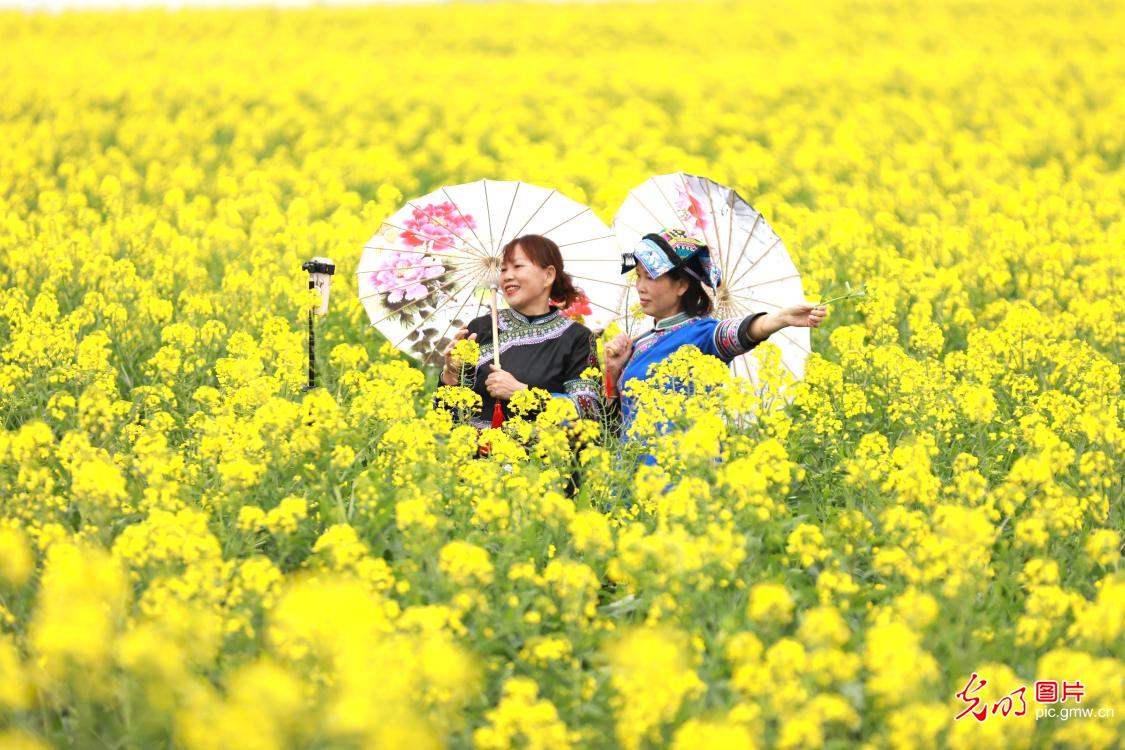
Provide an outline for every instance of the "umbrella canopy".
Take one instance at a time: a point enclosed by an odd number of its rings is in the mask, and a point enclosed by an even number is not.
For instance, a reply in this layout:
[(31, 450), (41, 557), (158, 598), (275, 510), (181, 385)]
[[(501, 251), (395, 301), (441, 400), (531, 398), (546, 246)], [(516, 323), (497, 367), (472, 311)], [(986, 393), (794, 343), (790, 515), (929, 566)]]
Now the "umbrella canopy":
[(529, 234), (539, 234), (556, 242), (563, 256), (565, 268), (584, 296), (563, 314), (585, 317), (591, 327), (603, 325), (614, 317), (626, 285), (616, 272), (619, 261), (611, 230), (588, 208), (551, 189), (520, 182), (484, 180), (470, 183), (444, 187), (409, 202), (384, 222), (366, 245), (357, 271), (359, 295), (374, 326), (395, 346), (431, 365), (441, 363), (442, 351), (454, 334), (471, 320), (489, 311), (489, 288), (498, 281), (503, 246), (512, 239)]
[[(782, 241), (761, 214), (732, 189), (705, 178), (679, 172), (652, 177), (630, 192), (614, 219), (613, 229), (620, 253), (630, 253), (644, 235), (666, 228), (682, 229), (694, 238), (706, 243), (721, 274), (722, 282), (713, 296), (716, 318), (737, 318), (761, 311), (772, 312), (805, 299), (799, 274)], [(770, 337), (769, 342), (780, 347), (782, 365), (798, 380), (803, 377), (805, 360), (810, 353), (810, 331), (806, 328), (786, 328)], [(628, 321), (627, 329), (634, 335), (640, 332), (636, 291), (629, 287), (622, 298), (619, 311)], [(748, 378), (758, 387), (759, 358), (753, 354), (735, 358), (731, 365), (733, 374)]]

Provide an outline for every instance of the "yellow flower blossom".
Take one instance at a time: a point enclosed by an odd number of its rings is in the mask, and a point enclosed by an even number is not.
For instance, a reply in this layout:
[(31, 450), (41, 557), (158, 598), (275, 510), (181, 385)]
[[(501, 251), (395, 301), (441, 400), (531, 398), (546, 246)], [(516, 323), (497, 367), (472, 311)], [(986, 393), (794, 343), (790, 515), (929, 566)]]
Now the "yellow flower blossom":
[(612, 672), (611, 681), (616, 693), (613, 702), (616, 719), (616, 738), (623, 748), (637, 749), (678, 712), (683, 701), (699, 693), (705, 686), (692, 668), (681, 633), (649, 628), (631, 630), (609, 647), (607, 654)]
[(748, 613), (753, 620), (760, 622), (785, 624), (791, 621), (794, 602), (788, 590), (783, 584), (764, 583), (756, 585), (751, 589)]
[[(4, 746), (179, 745), (188, 748), (323, 746), (426, 750), (445, 746), (800, 747), (1118, 747), (1125, 736), (1120, 502), (1124, 436), (1119, 311), (1122, 304), (1122, 5), (1110, 3), (864, 3), (798, 1), (783, 15), (755, 3), (544, 8), (473, 4), (231, 13), (0, 14), (0, 277), (0, 708)], [(504, 428), (480, 432), (462, 419), (480, 406), (467, 378), (480, 346), (461, 341), (462, 384), (436, 386), (434, 360), (459, 327), (488, 310), (474, 296), (447, 326), (416, 300), (392, 313), (404, 331), (387, 339), (372, 331), (358, 268), (372, 234), (396, 211), (435, 189), (488, 177), (553, 187), (606, 221), (645, 177), (682, 170), (730, 184), (763, 215), (745, 249), (736, 246), (725, 205), (691, 204), (688, 218), (722, 259), (718, 318), (771, 310), (779, 288), (810, 300), (838, 297), (820, 330), (782, 329), (735, 363), (753, 379), (732, 378), (727, 363), (686, 347), (633, 387), (639, 409), (631, 445), (544, 391), (519, 394)], [(1084, 721), (952, 720), (962, 679), (976, 670), (1003, 693), (1037, 679), (1083, 680), (1085, 706), (1118, 714)], [(330, 312), (314, 319), (317, 388), (306, 390), (310, 291), (301, 264), (315, 255), (335, 258)], [(514, 231), (547, 231), (534, 216), (496, 204), (465, 238), (488, 255)], [(454, 282), (488, 283), (461, 275), (462, 250), (417, 236)], [(634, 294), (619, 290), (633, 318), (614, 320), (595, 343), (648, 328)], [(575, 260), (594, 251), (580, 244), (563, 247), (577, 287), (593, 283)], [(768, 276), (738, 278), (734, 255)], [(601, 370), (583, 361), (581, 377), (601, 382)], [(809, 355), (781, 355), (788, 337)], [(393, 227), (377, 243), (407, 240)], [(503, 106), (481, 108), (479, 90)]]
[(470, 543), (461, 541), (453, 541), (442, 547), (439, 557), (439, 567), (449, 580), (458, 585), (488, 584), (492, 581), (494, 573), (493, 565), (486, 550)]

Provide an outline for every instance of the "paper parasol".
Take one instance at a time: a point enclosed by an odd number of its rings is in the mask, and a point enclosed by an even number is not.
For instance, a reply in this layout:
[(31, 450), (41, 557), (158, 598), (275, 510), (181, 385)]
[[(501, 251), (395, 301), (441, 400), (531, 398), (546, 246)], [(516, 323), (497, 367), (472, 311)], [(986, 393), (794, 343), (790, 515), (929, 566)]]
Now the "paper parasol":
[(586, 316), (586, 324), (595, 328), (613, 319), (626, 284), (618, 274), (619, 262), (611, 230), (588, 208), (553, 190), (521, 182), (485, 180), (441, 188), (409, 202), (384, 222), (365, 246), (357, 273), (359, 295), (374, 326), (394, 345), (429, 364), (438, 364), (451, 337), (469, 321), (489, 311), (489, 288), (498, 278), (503, 246), (511, 239), (536, 233), (554, 241), (561, 250), (566, 270), (584, 296), (563, 314)]
[[(760, 311), (771, 312), (805, 300), (799, 273), (781, 240), (762, 215), (732, 189), (705, 178), (679, 172), (652, 177), (631, 191), (617, 213), (613, 227), (620, 253), (629, 253), (644, 235), (666, 228), (679, 228), (707, 244), (722, 276), (722, 282), (714, 295), (715, 317), (722, 319), (742, 317)], [(811, 352), (809, 328), (786, 328), (767, 339), (780, 348), (782, 365), (799, 381), (803, 376), (805, 360)], [(758, 387), (758, 358), (752, 353), (733, 360), (731, 367), (733, 374), (748, 378)], [(629, 319), (632, 336), (640, 332), (633, 313), (637, 300), (635, 289), (629, 288), (619, 309)]]

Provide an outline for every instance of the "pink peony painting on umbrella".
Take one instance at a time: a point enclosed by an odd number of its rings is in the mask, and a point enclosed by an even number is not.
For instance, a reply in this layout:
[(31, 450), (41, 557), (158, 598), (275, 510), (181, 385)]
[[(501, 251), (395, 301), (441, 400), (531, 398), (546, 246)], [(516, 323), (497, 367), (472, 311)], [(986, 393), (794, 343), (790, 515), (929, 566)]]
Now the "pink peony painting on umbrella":
[(615, 278), (620, 256), (614, 252), (613, 234), (591, 209), (552, 189), (521, 182), (482, 179), (474, 182), (439, 187), (420, 197), (407, 202), (385, 219), (366, 243), (356, 272), (359, 297), (371, 322), (390, 345), (430, 365), (441, 366), (445, 348), (460, 329), (476, 318), (490, 316), (491, 303), (502, 263), (503, 248), (510, 241), (528, 234), (544, 235), (559, 245), (570, 271), (585, 284), (586, 297), (563, 312), (578, 319), (615, 316), (613, 305), (617, 290), (624, 286)]
[(394, 343), (425, 357), (432, 357), (449, 330), (465, 322), (458, 319), (438, 326), (435, 313), (450, 297), (452, 287), (459, 277), (456, 271), (464, 266), (466, 255), (475, 252), (467, 248), (477, 226), (471, 215), (461, 211), (451, 201), (432, 201), (411, 205), (399, 213), (399, 219), (386, 222), (371, 244), (375, 250), (358, 278), (360, 298), (371, 302), (386, 311), (384, 317), (394, 319), (408, 331), (403, 339)]
[(710, 228), (711, 222), (710, 212), (699, 197), (693, 194), (685, 187), (676, 185), (677, 197), (674, 203), (677, 217), (682, 221), (686, 230), (695, 237), (703, 239)]
[(445, 267), (432, 257), (403, 252), (388, 252), (377, 258), (377, 268), (366, 277), (368, 289), (372, 292), (385, 294), (385, 302), (390, 305), (419, 299), (429, 294), (431, 290), (426, 286), (426, 282), (441, 277), (445, 272)]
[(433, 307), (420, 302), (441, 287), (441, 280), (449, 269), (438, 257), (465, 245), (465, 234), (475, 231), (476, 223), (472, 216), (462, 213), (449, 201), (413, 206), (401, 229), (384, 232), (383, 236), (386, 246), (374, 260), (374, 267), (360, 279), (360, 295), (380, 295), (382, 303), (390, 310), (402, 310), (407, 317), (421, 317)]
[(414, 248), (423, 246), (436, 252), (452, 248), (464, 243), (465, 234), (476, 229), (476, 223), (472, 216), (461, 213), (450, 201), (412, 208), (412, 217), (404, 222), (406, 230), (402, 234), (401, 240), (408, 247)]

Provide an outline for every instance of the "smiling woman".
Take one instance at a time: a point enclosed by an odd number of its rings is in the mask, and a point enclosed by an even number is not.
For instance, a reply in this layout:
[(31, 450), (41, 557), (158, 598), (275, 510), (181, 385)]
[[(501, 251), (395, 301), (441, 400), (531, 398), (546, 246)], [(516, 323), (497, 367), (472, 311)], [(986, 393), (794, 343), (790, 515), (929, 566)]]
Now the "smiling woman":
[[(480, 344), (480, 356), (474, 367), (471, 386), (482, 398), (482, 410), (472, 422), (477, 427), (487, 427), (496, 402), (501, 402), (507, 417), (506, 404), (516, 392), (532, 388), (542, 388), (557, 397), (571, 399), (581, 417), (596, 418), (600, 406), (596, 382), (580, 377), (585, 368), (597, 366), (591, 331), (562, 313), (581, 297), (570, 276), (564, 271), (561, 253), (555, 242), (541, 235), (525, 235), (508, 242), (502, 251), (499, 284), (509, 307), (498, 312), (498, 342), (494, 339), (490, 315), (475, 318), (456, 335), (446, 351), (442, 382), (456, 385), (459, 375), (452, 361), (452, 347), (461, 339), (468, 338)], [(492, 363), (498, 345), (502, 366)]]
[(736, 357), (746, 353), (778, 331), (789, 326), (816, 328), (827, 314), (823, 306), (802, 302), (771, 312), (759, 311), (743, 317), (719, 320), (709, 316), (714, 307), (704, 285), (715, 291), (722, 285), (722, 274), (708, 246), (677, 229), (663, 229), (644, 236), (626, 259), (622, 272), (636, 268), (636, 289), (642, 310), (654, 320), (654, 328), (634, 341), (622, 333), (606, 346), (607, 364), (612, 382), (618, 383), (623, 419), (623, 434), (628, 437), (636, 409), (628, 393), (630, 381), (647, 379), (651, 367), (671, 356), (682, 347), (693, 346), (728, 363)]
[[(783, 13), (762, 2), (611, 4), (449, 3), (447, 7), (0, 15), (0, 537), (0, 747), (213, 747), (566, 748), (849, 747), (1125, 747), (1125, 526), (1120, 309), (1125, 305), (1125, 138), (1124, 2), (1024, 0), (794, 0)], [(640, 439), (623, 448), (612, 435), (537, 423), (533, 448), (514, 426), (480, 436), (434, 412), (421, 360), (481, 313), (478, 278), (495, 278), (505, 242), (528, 233), (551, 237), (593, 309), (588, 327), (601, 325), (593, 276), (632, 302), (639, 294), (612, 266), (648, 232), (684, 227), (716, 253), (745, 246), (747, 267), (773, 243), (767, 222), (802, 273), (800, 292), (780, 267), (740, 301), (741, 271), (725, 266), (712, 320), (678, 327), (660, 292), (682, 288), (670, 271), (644, 283), (648, 357), (693, 326), (699, 335), (638, 380)], [(791, 378), (774, 342), (733, 360), (761, 363), (761, 393), (704, 350), (722, 321), (834, 295), (844, 280), (864, 281), (868, 296), (834, 310), (817, 329), (777, 331), (811, 345), (791, 405), (744, 419)], [(738, 220), (697, 226), (730, 205), (661, 186), (679, 219), (639, 216), (636, 238), (592, 249), (631, 190), (675, 170), (713, 176), (765, 216), (749, 242), (731, 242)], [(1085, 721), (955, 717), (971, 674), (989, 706), (1037, 680), (1082, 681), (1082, 706), (1117, 714)], [(322, 387), (306, 392), (307, 258), (334, 257), (333, 310), (320, 323)], [(500, 362), (512, 376), (525, 349), (535, 365), (584, 332), (573, 324), (546, 343), (506, 348)], [(534, 178), (559, 190), (531, 225), (525, 220), (552, 191), (527, 185), (505, 230), (516, 182), (481, 178)], [(517, 329), (548, 329), (505, 309), (501, 348)], [(443, 306), (461, 278), (472, 278), (463, 311)], [(588, 207), (582, 228), (552, 226)], [(510, 296), (536, 286), (515, 272)], [(667, 419), (684, 430), (649, 440)], [(649, 451), (658, 467), (624, 460)], [(691, 393), (662, 388), (679, 376)]]

